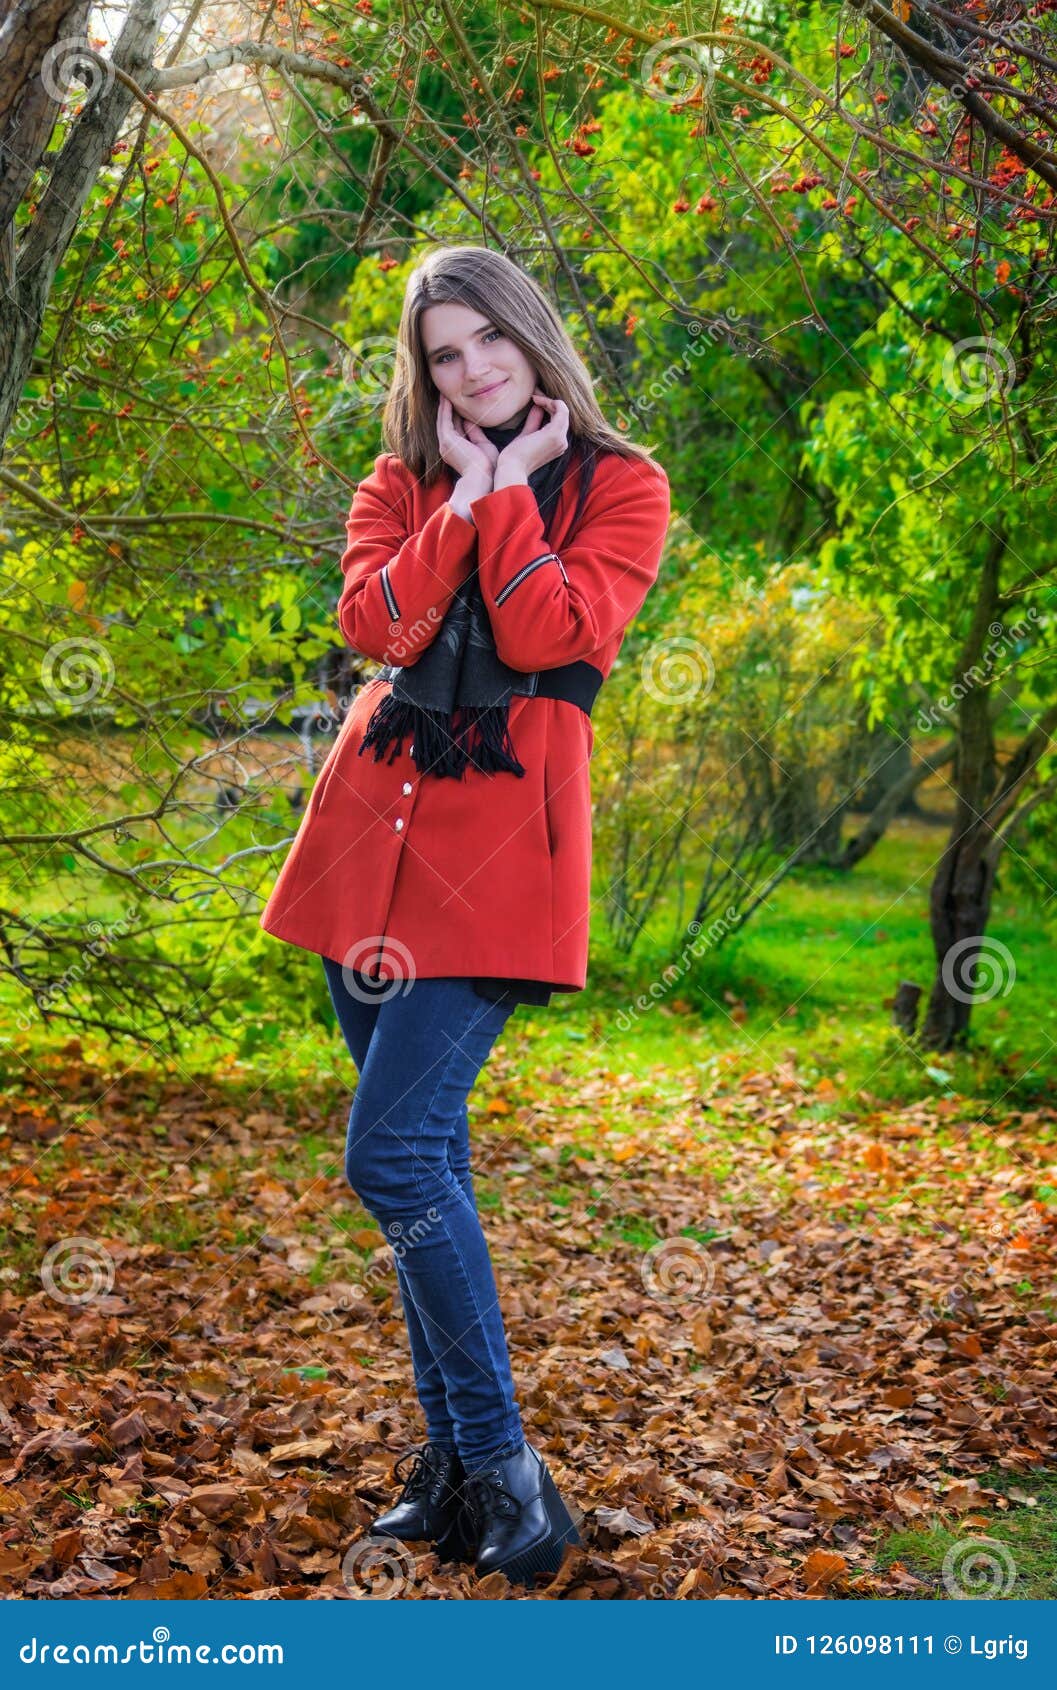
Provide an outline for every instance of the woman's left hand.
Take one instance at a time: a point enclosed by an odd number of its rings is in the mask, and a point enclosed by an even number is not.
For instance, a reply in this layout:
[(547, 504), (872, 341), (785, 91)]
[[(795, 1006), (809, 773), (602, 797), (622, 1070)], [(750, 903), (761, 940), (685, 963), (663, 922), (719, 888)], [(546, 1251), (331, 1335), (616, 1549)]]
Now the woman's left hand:
[(533, 393), (533, 402), (520, 432), (499, 454), (495, 472), (497, 480), (505, 469), (512, 468), (527, 476), (563, 454), (568, 444), (569, 410), (563, 400), (551, 398), (538, 390)]

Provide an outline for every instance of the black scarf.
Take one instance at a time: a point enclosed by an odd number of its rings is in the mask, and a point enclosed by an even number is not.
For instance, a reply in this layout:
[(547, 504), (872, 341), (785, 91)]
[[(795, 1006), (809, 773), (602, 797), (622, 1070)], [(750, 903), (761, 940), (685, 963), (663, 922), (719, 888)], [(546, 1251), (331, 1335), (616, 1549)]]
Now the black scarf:
[[(520, 777), (526, 774), (509, 736), (508, 707), (512, 694), (529, 692), (533, 679), (499, 660), (476, 565), (457, 590), (434, 639), (413, 666), (389, 668), (393, 689), (378, 703), (368, 723), (358, 754), (372, 746), (376, 762), (393, 740), (389, 763), (400, 753), (404, 737), (411, 736), (411, 755), (420, 773), (461, 779), (468, 764), (488, 774), (506, 770)], [(571, 440), (564, 454), (533, 472), (528, 483), (535, 494), (546, 532), (575, 449)], [(521, 427), (484, 427), (483, 432), (500, 451), (521, 432)], [(588, 477), (581, 477), (577, 517), (586, 495)]]

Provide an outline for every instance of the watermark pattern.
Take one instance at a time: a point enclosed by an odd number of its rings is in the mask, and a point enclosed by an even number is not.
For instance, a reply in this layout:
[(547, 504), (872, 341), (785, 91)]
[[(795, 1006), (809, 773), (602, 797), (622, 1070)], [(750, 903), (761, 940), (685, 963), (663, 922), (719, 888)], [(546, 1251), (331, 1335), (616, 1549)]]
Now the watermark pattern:
[(1046, 1247), (1047, 1221), (1039, 1212), (1029, 1213), (1021, 1205), (1016, 1211), (990, 1222), (974, 1244), (981, 1242), (985, 1245), (983, 1256), (976, 1254), (965, 1263), (958, 1281), (945, 1287), (942, 1296), (926, 1292), (921, 1295), (918, 1306), (922, 1315), (929, 1320), (954, 1318), (961, 1322), (979, 1318), (976, 1302), (977, 1295), (992, 1296), (998, 1291), (1003, 1280), (1023, 1278), (1025, 1261), (1038, 1246)]
[(398, 666), (430, 644), (436, 636), (438, 628), (444, 617), (436, 606), (431, 606), (424, 615), (409, 624), (398, 618), (390, 622), (387, 629), (388, 638), (387, 649), (390, 654), (389, 661)]
[(78, 636), (59, 641), (51, 646), (43, 657), (40, 671), (43, 688), (54, 702), (78, 709), (108, 695), (114, 684), (115, 668), (108, 651), (101, 642)]
[(40, 1276), (46, 1291), (54, 1300), (71, 1305), (81, 1305), (108, 1294), (113, 1287), (116, 1271), (113, 1257), (100, 1241), (87, 1236), (73, 1236), (59, 1241), (49, 1248), (42, 1261)]
[(82, 84), (86, 88), (85, 100), (90, 103), (112, 87), (115, 79), (113, 65), (91, 46), (86, 36), (66, 37), (53, 44), (44, 55), (41, 68), (41, 81), (50, 97), (62, 104), (72, 95), (74, 82)]
[[(375, 1003), (410, 991), (416, 976), (414, 957), (407, 946), (390, 936), (375, 934), (359, 940), (347, 951), (342, 961), (342, 981), (350, 996), (360, 1002)], [(398, 972), (388, 977), (382, 977), (381, 968), (391, 963)], [(371, 982), (377, 977), (377, 990)]]
[[(74, 394), (90, 373), (90, 366), (76, 359), (66, 363), (58, 378), (49, 382), (43, 392), (27, 396), (21, 400), (11, 430), (12, 438), (27, 435), (44, 424), (55, 405)], [(140, 309), (136, 303), (117, 307), (109, 306), (100, 314), (91, 316), (83, 325), (94, 361), (103, 362), (113, 347), (122, 339)]]
[(427, 1211), (425, 1220), (417, 1220), (408, 1227), (398, 1220), (387, 1224), (386, 1229), (394, 1257), (401, 1259), (406, 1255), (408, 1242), (412, 1247), (423, 1240), (441, 1220), (440, 1213), (434, 1206)]
[(644, 91), (655, 101), (675, 107), (691, 104), (702, 107), (706, 105), (714, 87), (717, 71), (724, 55), (720, 49), (689, 39), (675, 44), (665, 39), (651, 45), (644, 54), (639, 67), (639, 78)]
[(393, 1538), (366, 1536), (352, 1544), (343, 1558), (341, 1569), (342, 1580), (352, 1596), (387, 1600), (397, 1598), (415, 1581), (416, 1565), (414, 1556), (403, 1541)]
[(657, 702), (667, 705), (683, 705), (699, 695), (707, 696), (715, 684), (715, 667), (708, 649), (699, 641), (689, 636), (665, 636), (655, 643), (644, 653), (640, 666), (640, 675), (643, 688)]
[(953, 1545), (945, 1555), (941, 1572), (943, 1584), (952, 1599), (993, 1599), (1008, 1596), (1016, 1580), (1017, 1568), (1015, 1560), (1007, 1545), (991, 1539), (967, 1539)]
[(997, 996), (1007, 996), (1015, 983), (1016, 971), (1014, 959), (1007, 946), (997, 939), (984, 934), (964, 937), (948, 948), (941, 963), (941, 977), (948, 994), (962, 1004), (973, 1004), (989, 1001)]
[(377, 407), (384, 404), (393, 383), (399, 352), (394, 336), (372, 335), (361, 340), (354, 351), (344, 354), (341, 361), (342, 379), (368, 406)]
[[(421, 1218), (408, 1225), (400, 1222), (389, 1223), (386, 1228), (389, 1249), (383, 1246), (376, 1250), (363, 1270), (357, 1286), (357, 1292), (369, 1290), (388, 1278), (397, 1262), (403, 1259), (409, 1248), (413, 1248), (431, 1233), (443, 1221), (440, 1212), (432, 1205)], [(317, 1322), (321, 1332), (330, 1333), (341, 1328), (343, 1315), (362, 1313), (362, 1305), (358, 1296), (354, 1299), (345, 1291), (330, 1308), (319, 1312)]]
[(650, 1296), (684, 1302), (697, 1301), (708, 1295), (715, 1285), (715, 1263), (708, 1251), (699, 1241), (691, 1237), (677, 1236), (659, 1241), (646, 1251), (640, 1264), (640, 1273), (645, 1290)]
[(953, 344), (945, 355), (941, 371), (943, 383), (955, 403), (969, 404), (1003, 395), (1013, 387), (1016, 376), (1016, 361), (1008, 346), (991, 336), (966, 338)]
[[(402, 17), (400, 21), (370, 32), (370, 64), (352, 78), (353, 94), (371, 91), (390, 84), (395, 74), (404, 74), (409, 53), (426, 53), (437, 48), (437, 35), (445, 26), (444, 14), (439, 7), (432, 5), (422, 8), (416, 18)], [(326, 134), (355, 114), (356, 106), (352, 104), (330, 119), (316, 118), (320, 129)]]

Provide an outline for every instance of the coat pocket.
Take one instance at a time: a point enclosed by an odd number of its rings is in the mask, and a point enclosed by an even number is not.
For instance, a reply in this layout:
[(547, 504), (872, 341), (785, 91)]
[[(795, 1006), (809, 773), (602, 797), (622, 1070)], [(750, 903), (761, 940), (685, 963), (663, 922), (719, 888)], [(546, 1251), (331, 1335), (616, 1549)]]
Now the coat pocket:
[(549, 855), (553, 859), (557, 852), (555, 807), (548, 767), (545, 759), (544, 766), (543, 793), (542, 808), (546, 841)]

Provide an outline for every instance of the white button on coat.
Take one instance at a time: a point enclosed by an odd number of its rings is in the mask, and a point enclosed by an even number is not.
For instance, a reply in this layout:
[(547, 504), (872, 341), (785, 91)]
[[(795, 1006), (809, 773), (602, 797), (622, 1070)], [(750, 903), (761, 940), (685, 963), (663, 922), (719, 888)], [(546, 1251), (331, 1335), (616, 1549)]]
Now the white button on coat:
[(402, 817), (395, 820), (394, 826), (398, 830), (402, 829), (404, 825), (404, 821)]
[(402, 790), (405, 795), (411, 794), (413, 789), (411, 783), (405, 782), (403, 785)]

